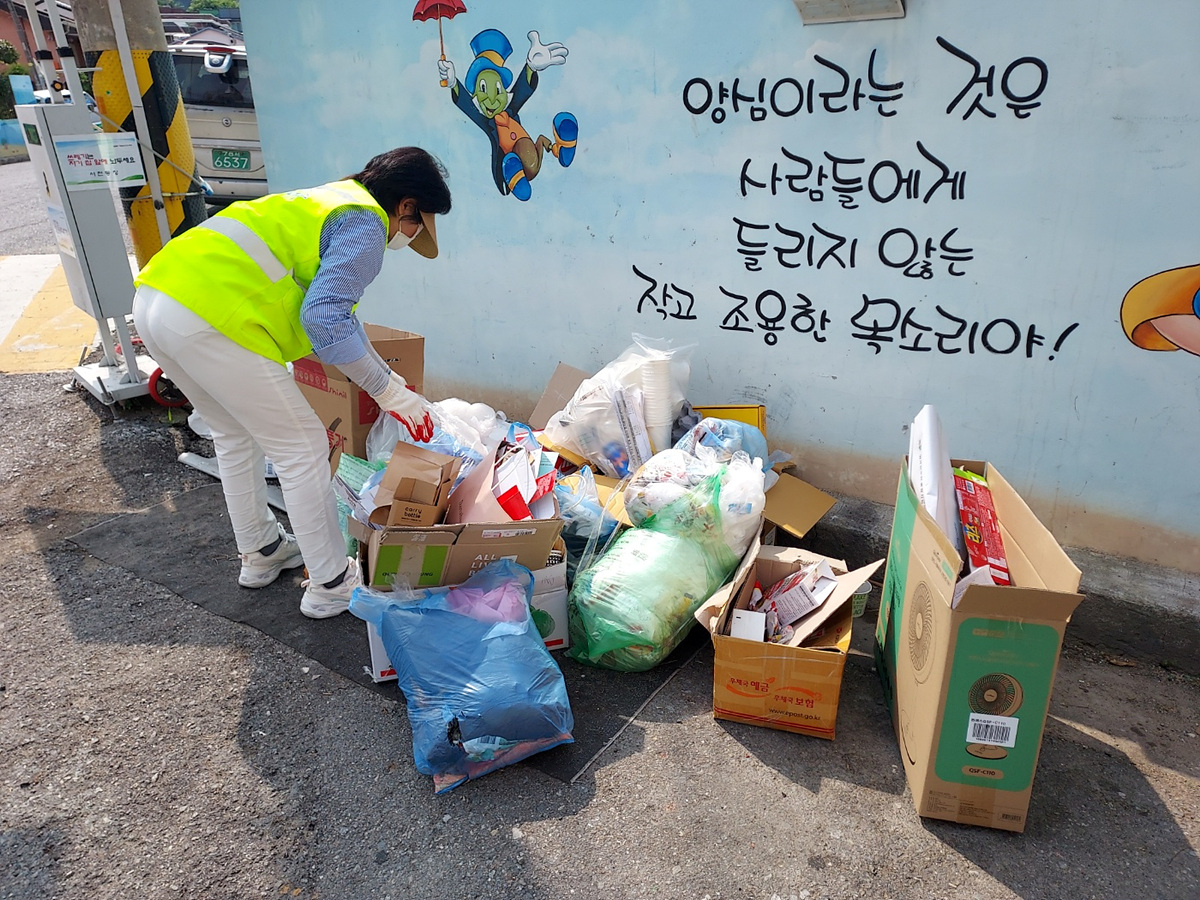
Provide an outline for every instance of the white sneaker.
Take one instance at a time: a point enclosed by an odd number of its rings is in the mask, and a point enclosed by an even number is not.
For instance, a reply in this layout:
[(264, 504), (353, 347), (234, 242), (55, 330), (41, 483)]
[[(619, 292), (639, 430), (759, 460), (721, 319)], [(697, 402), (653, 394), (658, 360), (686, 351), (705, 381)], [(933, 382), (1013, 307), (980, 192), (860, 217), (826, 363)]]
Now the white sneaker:
[(318, 619), (332, 617), (340, 614), (348, 609), (352, 591), (362, 583), (358, 561), (353, 557), (347, 557), (348, 567), (343, 581), (335, 587), (327, 588), (307, 578), (303, 583), (305, 591), (300, 604), (300, 611), (305, 616)]
[(258, 551), (240, 554), (241, 566), (238, 582), (243, 587), (258, 589), (273, 583), (284, 570), (300, 567), (303, 563), (302, 555), (295, 538), (286, 532), (283, 526), (277, 523), (281, 543), (271, 555), (265, 555)]

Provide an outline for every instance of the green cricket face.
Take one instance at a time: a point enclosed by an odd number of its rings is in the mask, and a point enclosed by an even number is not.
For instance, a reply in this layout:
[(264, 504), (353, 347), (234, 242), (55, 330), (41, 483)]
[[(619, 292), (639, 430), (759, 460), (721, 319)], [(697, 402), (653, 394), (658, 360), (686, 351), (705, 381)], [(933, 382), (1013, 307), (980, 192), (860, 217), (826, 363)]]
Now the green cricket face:
[(487, 118), (492, 118), (505, 109), (509, 102), (509, 93), (505, 88), (499, 73), (490, 69), (484, 69), (478, 76), (473, 95), (480, 109)]

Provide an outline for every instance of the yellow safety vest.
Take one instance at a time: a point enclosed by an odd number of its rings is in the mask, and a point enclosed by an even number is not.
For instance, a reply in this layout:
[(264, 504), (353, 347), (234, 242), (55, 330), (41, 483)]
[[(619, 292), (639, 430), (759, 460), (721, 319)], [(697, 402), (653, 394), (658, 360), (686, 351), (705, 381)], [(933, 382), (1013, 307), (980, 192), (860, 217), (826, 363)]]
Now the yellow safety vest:
[(236, 203), (167, 243), (135, 278), (135, 285), (147, 285), (171, 296), (242, 347), (283, 364), (311, 354), (313, 347), (300, 322), (300, 307), (306, 291), (318, 271), (320, 233), (328, 214), (347, 205), (372, 209), (383, 221), (385, 240), (389, 222), (387, 214), (364, 187), (351, 179)]

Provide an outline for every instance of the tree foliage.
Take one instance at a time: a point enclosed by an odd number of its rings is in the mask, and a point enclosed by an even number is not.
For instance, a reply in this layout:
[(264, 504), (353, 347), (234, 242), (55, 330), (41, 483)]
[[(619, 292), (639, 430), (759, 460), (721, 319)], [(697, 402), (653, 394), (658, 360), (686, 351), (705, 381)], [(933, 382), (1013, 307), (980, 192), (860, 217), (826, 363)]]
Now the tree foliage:
[(240, 8), (240, 0), (192, 0), (187, 10), (190, 12), (202, 12), (213, 11), (219, 9)]
[(15, 47), (8, 40), (0, 39), (0, 63), (10, 65), (18, 63), (20, 56)]
[(15, 101), (8, 75), (16, 75), (29, 74), (28, 68), (21, 64), (15, 63), (8, 66), (6, 72), (0, 76), (0, 120), (16, 118)]

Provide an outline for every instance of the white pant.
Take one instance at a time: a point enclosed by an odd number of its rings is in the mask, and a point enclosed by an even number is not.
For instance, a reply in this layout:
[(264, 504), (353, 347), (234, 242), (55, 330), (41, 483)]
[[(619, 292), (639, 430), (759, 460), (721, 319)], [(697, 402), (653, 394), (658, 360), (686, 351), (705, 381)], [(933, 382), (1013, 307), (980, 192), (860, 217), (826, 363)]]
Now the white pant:
[(133, 315), (139, 336), (164, 373), (177, 385), (211, 428), (225, 498), (239, 553), (257, 551), (278, 538), (276, 520), (267, 504), (264, 451), (273, 461), (282, 489), (290, 521), (311, 578), (322, 585), (339, 577), (347, 566), (345, 541), (339, 528), (335, 497), (330, 487), (329, 448), (325, 428), (303, 396), (286, 367), (238, 345), (168, 295), (143, 285), (134, 296)]

